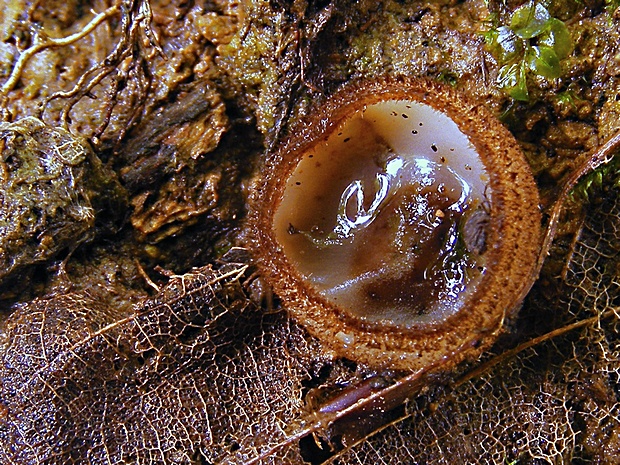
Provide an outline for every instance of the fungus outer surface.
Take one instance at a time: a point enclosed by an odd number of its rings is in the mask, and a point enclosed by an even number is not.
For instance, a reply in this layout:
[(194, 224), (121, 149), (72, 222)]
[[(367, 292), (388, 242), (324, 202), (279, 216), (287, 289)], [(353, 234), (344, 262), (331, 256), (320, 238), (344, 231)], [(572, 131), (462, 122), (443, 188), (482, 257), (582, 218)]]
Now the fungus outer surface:
[(305, 120), (267, 161), (250, 215), (254, 250), (261, 272), (293, 317), (335, 354), (374, 367), (414, 370), (431, 366), (446, 369), (462, 360), (478, 355), (495, 340), (506, 318), (512, 316), (534, 280), (541, 228), (538, 191), (527, 162), (514, 138), (487, 109), (470, 101), (450, 87), (425, 79), (387, 78), (346, 85)]

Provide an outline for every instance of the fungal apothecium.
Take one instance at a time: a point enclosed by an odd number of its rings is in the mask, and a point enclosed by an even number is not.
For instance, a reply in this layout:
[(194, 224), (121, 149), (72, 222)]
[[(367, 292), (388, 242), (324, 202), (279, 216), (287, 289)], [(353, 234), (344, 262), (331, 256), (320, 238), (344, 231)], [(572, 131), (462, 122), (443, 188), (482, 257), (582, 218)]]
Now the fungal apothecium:
[(513, 136), (483, 107), (472, 103), (450, 87), (427, 80), (389, 78), (345, 86), (312, 115), (266, 163), (261, 188), (257, 191), (252, 217), (255, 249), (260, 269), (288, 311), (333, 353), (373, 367), (415, 370), (442, 363), (453, 364), (482, 352), (497, 336), (506, 317), (513, 315), (530, 283), (540, 245), (540, 219), (538, 192), (529, 167)]

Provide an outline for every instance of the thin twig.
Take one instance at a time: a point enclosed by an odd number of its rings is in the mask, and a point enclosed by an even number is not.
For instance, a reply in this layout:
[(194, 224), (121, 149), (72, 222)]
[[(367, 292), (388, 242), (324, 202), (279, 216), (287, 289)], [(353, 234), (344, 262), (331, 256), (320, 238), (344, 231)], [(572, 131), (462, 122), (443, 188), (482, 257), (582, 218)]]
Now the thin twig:
[(567, 180), (562, 186), (556, 200), (549, 212), (549, 219), (538, 256), (536, 265), (529, 279), (522, 288), (521, 294), (516, 301), (519, 302), (523, 301), (534, 283), (538, 278), (540, 272), (549, 253), (554, 240), (565, 203), (572, 191), (583, 177), (603, 165), (610, 162), (614, 158), (614, 154), (620, 149), (620, 128), (607, 142), (595, 150), (588, 158), (583, 165), (573, 172)]
[(577, 321), (571, 324), (566, 325), (524, 342), (511, 349), (501, 353), (475, 368), (474, 370), (468, 372), (450, 386), (456, 388), (462, 385), (472, 379), (479, 377), (483, 374), (490, 371), (494, 367), (528, 349), (544, 342), (568, 333), (574, 330), (592, 325), (602, 320), (617, 314), (617, 309), (613, 308), (609, 308), (600, 314), (592, 317)]

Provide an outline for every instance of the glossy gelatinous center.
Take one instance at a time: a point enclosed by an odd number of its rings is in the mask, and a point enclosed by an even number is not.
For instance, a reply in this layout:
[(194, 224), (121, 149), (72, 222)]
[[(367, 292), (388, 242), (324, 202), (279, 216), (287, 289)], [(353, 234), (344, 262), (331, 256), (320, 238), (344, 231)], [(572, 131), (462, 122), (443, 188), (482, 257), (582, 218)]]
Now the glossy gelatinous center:
[(468, 139), (451, 119), (423, 103), (401, 100), (390, 100), (368, 105), (343, 121), (329, 134), (304, 154), (286, 183), (281, 203), (275, 211), (273, 225), (275, 236), (289, 261), (306, 281), (328, 300), (353, 316), (369, 322), (383, 321), (406, 327), (417, 324), (444, 320), (462, 307), (466, 296), (473, 292), (485, 271), (485, 251), (490, 197), (489, 178), (482, 162)]

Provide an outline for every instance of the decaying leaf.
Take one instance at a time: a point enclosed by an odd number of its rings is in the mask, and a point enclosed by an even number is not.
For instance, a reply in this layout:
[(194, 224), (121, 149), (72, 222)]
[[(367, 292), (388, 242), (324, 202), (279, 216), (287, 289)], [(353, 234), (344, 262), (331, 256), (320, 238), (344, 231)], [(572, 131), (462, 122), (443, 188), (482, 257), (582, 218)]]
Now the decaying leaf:
[(172, 279), (158, 296), (136, 307), (121, 309), (111, 306), (105, 296), (75, 294), (35, 300), (16, 311), (24, 317), (11, 320), (3, 347), (2, 393), (3, 411), (1, 459), (3, 463), (79, 463), (84, 461), (146, 463), (210, 463), (232, 451), (242, 450), (244, 455), (283, 438), (286, 425), (302, 405), (300, 380), (305, 376), (313, 345), (305, 341), (303, 332), (279, 313), (265, 315), (245, 297), (239, 282), (243, 278), (246, 265), (229, 264), (216, 269), (206, 267)]

